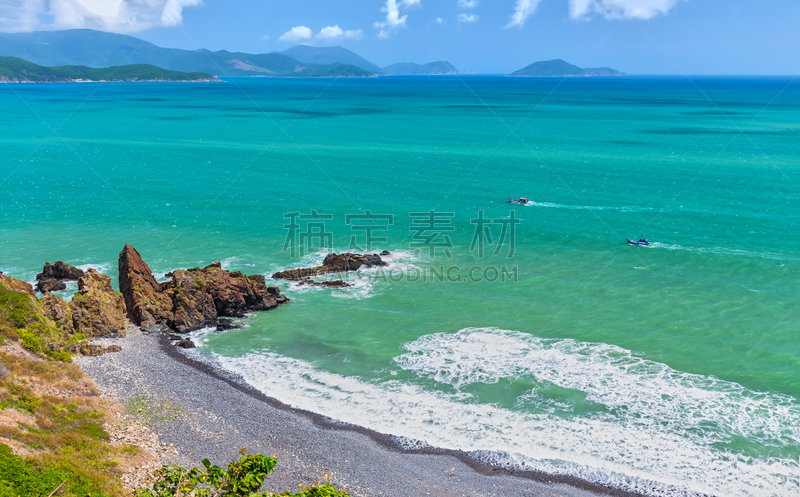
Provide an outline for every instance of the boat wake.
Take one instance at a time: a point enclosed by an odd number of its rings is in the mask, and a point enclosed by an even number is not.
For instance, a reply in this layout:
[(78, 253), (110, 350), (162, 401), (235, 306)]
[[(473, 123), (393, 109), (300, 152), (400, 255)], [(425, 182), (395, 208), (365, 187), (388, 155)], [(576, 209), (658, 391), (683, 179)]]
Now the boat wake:
[(555, 203), (530, 201), (526, 206), (535, 207), (551, 208), (573, 210), (613, 211), (626, 212), (657, 212), (664, 209), (660, 209), (637, 206), (601, 206), (581, 205), (559, 204)]
[(657, 242), (653, 242), (646, 248), (660, 248), (675, 251), (686, 251), (698, 253), (755, 258), (768, 259), (780, 261), (800, 261), (800, 257), (794, 254), (789, 254), (765, 251), (754, 251), (728, 248), (724, 247), (697, 247), (687, 246)]

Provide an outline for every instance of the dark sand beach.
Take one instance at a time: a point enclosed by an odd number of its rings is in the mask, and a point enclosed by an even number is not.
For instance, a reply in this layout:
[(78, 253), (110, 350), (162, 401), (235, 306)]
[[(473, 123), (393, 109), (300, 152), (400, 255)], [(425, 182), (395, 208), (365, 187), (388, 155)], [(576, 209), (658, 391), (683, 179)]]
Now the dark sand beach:
[(438, 450), (402, 451), (390, 437), (352, 426), (343, 426), (316, 414), (293, 409), (250, 388), (234, 375), (192, 359), (168, 343), (165, 337), (143, 334), (138, 328), (130, 330), (126, 338), (114, 341), (122, 346), (122, 352), (95, 357), (81, 357), (77, 361), (106, 394), (122, 402), (144, 397), (168, 402), (182, 409), (178, 419), (155, 422), (152, 427), (162, 442), (172, 444), (179, 452), (169, 462), (192, 466), (207, 456), (213, 463), (222, 465), (236, 458), (240, 449), (276, 455), (279, 461), (276, 471), (268, 483), (268, 489), (277, 491), (315, 482), (326, 475), (338, 487), (349, 491), (353, 497), (366, 496), (410, 497), (415, 496), (499, 496), (588, 497), (600, 495), (631, 496), (636, 494), (598, 486), (584, 481), (531, 473), (512, 474), (501, 469), (480, 465), (464, 454)]

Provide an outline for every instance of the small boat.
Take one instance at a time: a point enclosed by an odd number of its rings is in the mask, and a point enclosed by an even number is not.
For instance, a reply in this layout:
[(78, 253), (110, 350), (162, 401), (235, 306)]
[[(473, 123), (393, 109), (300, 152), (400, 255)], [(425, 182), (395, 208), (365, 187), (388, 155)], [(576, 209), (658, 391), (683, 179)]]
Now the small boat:
[(637, 241), (632, 240), (628, 238), (626, 238), (628, 244), (631, 245), (647, 246), (651, 244), (644, 238), (641, 238)]
[(517, 200), (509, 198), (510, 199), (508, 199), (510, 203), (517, 204), (527, 204), (529, 203), (528, 199), (524, 197), (521, 197)]

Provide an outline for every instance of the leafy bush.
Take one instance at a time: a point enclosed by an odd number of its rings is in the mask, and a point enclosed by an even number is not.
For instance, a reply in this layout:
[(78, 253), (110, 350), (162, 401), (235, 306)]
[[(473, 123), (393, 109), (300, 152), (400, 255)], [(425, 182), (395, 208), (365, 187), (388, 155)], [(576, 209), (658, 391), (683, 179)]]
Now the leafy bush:
[(246, 450), (242, 448), (240, 460), (228, 464), (227, 470), (215, 465), (212, 466), (208, 459), (202, 460), (203, 469), (195, 468), (188, 470), (176, 465), (162, 467), (154, 476), (152, 487), (139, 489), (134, 492), (134, 497), (247, 497), (256, 496), (260, 497), (281, 496), (308, 497), (349, 497), (348, 493), (337, 489), (328, 484), (317, 484), (301, 489), (296, 492), (289, 491), (279, 494), (264, 491), (259, 492), (269, 474), (273, 472), (277, 462), (277, 458), (256, 454), (247, 454)]

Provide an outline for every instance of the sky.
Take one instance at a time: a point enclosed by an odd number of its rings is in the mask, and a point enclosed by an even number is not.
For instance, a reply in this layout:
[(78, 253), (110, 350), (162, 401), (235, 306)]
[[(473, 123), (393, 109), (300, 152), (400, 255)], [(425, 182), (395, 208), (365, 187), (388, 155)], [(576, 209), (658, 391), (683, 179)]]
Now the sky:
[(165, 47), (263, 53), (288, 49), (296, 44), (346, 47), (381, 67), (398, 62), (425, 63), (445, 59), (464, 72), (506, 74), (539, 60), (562, 59), (582, 67), (606, 66), (632, 74), (714, 75), (800, 75), (800, 0), (281, 0), (0, 0), (0, 32), (87, 28), (133, 35)]

